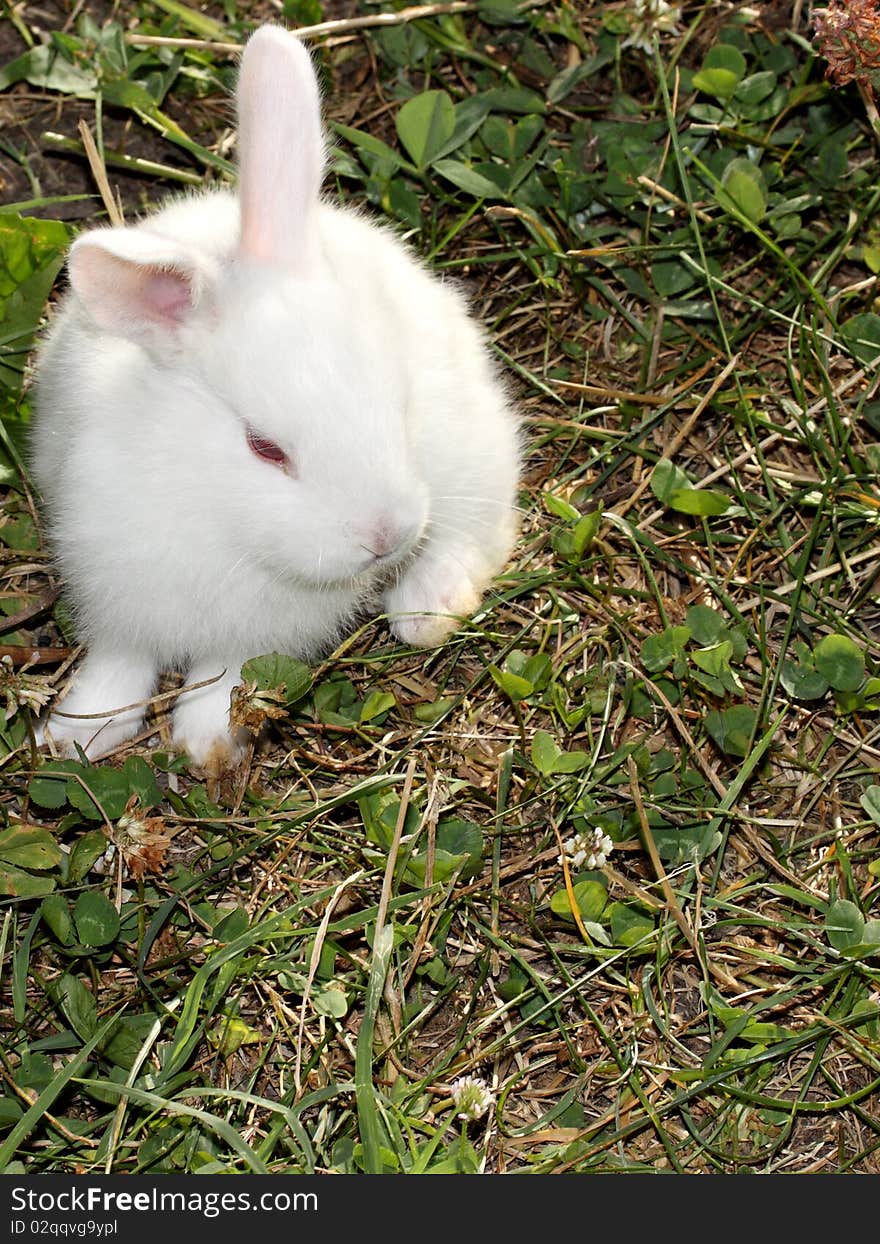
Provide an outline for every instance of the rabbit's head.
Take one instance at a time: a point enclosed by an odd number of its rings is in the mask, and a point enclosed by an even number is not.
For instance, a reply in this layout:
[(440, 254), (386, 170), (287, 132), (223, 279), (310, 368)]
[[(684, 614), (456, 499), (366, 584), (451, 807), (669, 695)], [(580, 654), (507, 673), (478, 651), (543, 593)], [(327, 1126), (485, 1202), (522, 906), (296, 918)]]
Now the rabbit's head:
[(391, 316), (364, 277), (328, 260), (324, 240), (335, 214), (319, 202), (324, 158), (318, 87), (309, 55), (296, 38), (278, 27), (263, 27), (248, 41), (238, 82), (240, 173), (237, 207), (222, 195), (206, 195), (202, 217), (187, 203), (142, 225), (91, 231), (74, 243), (69, 260), (70, 281), (81, 305), (100, 330), (127, 338), (150, 358), (150, 382), (164, 408), (161, 424), (172, 476), (181, 480), (182, 504), (209, 510), (218, 545), (263, 563), (273, 574), (317, 586), (347, 584), (389, 572), (413, 552), (428, 523), (428, 492), (416, 469), (407, 414), (410, 383)]

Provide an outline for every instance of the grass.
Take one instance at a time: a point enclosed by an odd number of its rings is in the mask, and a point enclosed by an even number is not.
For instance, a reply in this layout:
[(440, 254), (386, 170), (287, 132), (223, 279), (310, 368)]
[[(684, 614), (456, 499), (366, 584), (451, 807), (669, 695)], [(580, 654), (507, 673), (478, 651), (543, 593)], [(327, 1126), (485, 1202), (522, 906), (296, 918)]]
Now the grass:
[[(688, 4), (674, 25), (640, 26), (634, 4), (478, 4), (404, 23), (315, 37), (334, 129), (336, 189), (390, 217), (437, 270), (464, 281), (516, 390), (528, 437), (521, 543), (484, 609), (438, 651), (405, 652), (373, 621), (294, 687), (234, 789), (208, 790), (170, 750), (160, 703), (149, 736), (103, 765), (54, 762), (30, 746), (31, 714), (63, 686), (77, 654), (22, 463), (29, 406), (27, 353), (71, 230), (105, 219), (76, 123), (87, 121), (111, 190), (129, 217), (185, 183), (228, 175), (231, 44), (275, 8), (228, 2), (199, 9), (142, 2), (59, 11), (50, 55), (41, 41), (47, 7), (15, 6), (0, 27), (5, 202), (0, 213), (4, 512), (0, 529), (3, 678), (0, 963), (0, 1169), (27, 1173), (101, 1171), (878, 1172), (880, 1086), (877, 604), (880, 320), (872, 309), (880, 260), (875, 138), (859, 92), (829, 87), (803, 21), (795, 31), (723, 5)], [(463, 1121), (452, 1086), (473, 1075), (493, 1092), (490, 1110)], [(300, 25), (378, 9), (293, 0), (284, 13)], [(562, 863), (562, 846), (581, 835), (584, 857)], [(587, 867), (602, 834), (614, 849)]]

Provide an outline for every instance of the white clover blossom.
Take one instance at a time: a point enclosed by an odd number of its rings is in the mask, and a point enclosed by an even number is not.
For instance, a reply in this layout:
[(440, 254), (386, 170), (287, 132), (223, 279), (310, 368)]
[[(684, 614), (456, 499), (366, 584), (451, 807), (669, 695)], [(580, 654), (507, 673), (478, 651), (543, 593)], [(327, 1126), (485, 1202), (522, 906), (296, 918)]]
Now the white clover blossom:
[[(585, 865), (587, 869), (597, 869), (604, 866), (614, 847), (612, 839), (600, 828), (596, 827), (590, 831), (577, 833), (563, 843), (565, 855), (570, 867), (580, 869)], [(564, 857), (559, 856), (560, 866)]]
[(677, 25), (681, 18), (681, 6), (668, 4), (665, 0), (634, 0), (631, 6), (630, 19), (630, 32), (620, 45), (624, 48), (633, 47), (649, 53), (653, 50), (653, 33), (677, 33)]
[(0, 695), (4, 701), (7, 720), (11, 719), (20, 707), (25, 706), (35, 713), (39, 713), (55, 693), (45, 677), (16, 671), (11, 656), (7, 654), (0, 658)]
[(473, 1076), (466, 1076), (460, 1078), (451, 1085), (451, 1097), (459, 1119), (467, 1121), (475, 1121), (485, 1115), (494, 1103), (494, 1095), (484, 1082)]

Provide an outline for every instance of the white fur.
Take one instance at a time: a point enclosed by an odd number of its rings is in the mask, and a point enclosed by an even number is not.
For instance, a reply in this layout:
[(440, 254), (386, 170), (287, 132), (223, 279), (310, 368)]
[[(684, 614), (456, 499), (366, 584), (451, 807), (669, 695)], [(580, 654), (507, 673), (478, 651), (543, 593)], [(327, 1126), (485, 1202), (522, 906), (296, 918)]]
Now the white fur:
[[(183, 668), (191, 683), (215, 677), (213, 686), (182, 695), (174, 715), (174, 738), (198, 764), (234, 762), (242, 745), (228, 730), (229, 695), (244, 659), (276, 649), (311, 661), (340, 638), (366, 608), (387, 610), (398, 638), (413, 644), (437, 644), (475, 605), (513, 546), (519, 454), (516, 422), (461, 294), (428, 275), (390, 231), (318, 198), (323, 156), (316, 84), (308, 55), (296, 39), (273, 26), (255, 33), (243, 56), (238, 96), (243, 151), (240, 196), (221, 191), (174, 202), (133, 228), (93, 230), (76, 241), (69, 260), (72, 290), (39, 356), (32, 467), (47, 507), (51, 539), (89, 652), (69, 695), (45, 726), (63, 750), (78, 743), (97, 756), (136, 732), (143, 714), (112, 712), (149, 696), (160, 668)], [(293, 464), (290, 473), (257, 457), (246, 444), (247, 427), (283, 448)], [(63, 714), (106, 713), (104, 720), (76, 720)]]

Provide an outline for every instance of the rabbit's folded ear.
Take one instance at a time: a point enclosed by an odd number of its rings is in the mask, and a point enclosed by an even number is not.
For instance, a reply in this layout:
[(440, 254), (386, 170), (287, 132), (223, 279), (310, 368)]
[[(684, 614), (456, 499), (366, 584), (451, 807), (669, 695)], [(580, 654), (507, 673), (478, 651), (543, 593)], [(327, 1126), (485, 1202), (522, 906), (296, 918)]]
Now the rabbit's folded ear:
[(298, 275), (308, 275), (314, 268), (317, 252), (315, 220), (325, 159), (317, 81), (307, 50), (296, 37), (278, 26), (262, 26), (249, 40), (242, 58), (237, 90), (241, 220), (240, 252), (243, 258), (281, 264)]
[(120, 227), (94, 230), (76, 240), (69, 255), (68, 268), (71, 284), (80, 301), (98, 326), (116, 334), (135, 338), (172, 336), (200, 305), (208, 301), (214, 276), (204, 258), (187, 252), (179, 243), (144, 229)]

